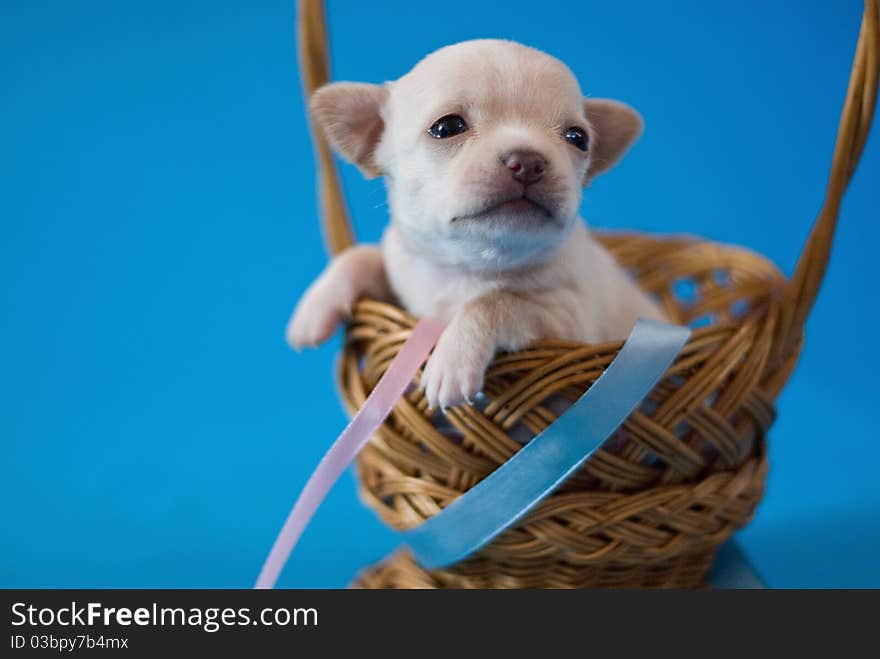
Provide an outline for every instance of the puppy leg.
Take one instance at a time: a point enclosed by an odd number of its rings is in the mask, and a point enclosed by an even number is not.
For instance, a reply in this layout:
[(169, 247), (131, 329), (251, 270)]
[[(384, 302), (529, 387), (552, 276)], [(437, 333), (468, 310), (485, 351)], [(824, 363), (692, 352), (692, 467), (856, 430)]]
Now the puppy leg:
[(335, 257), (320, 276), (307, 290), (297, 305), (287, 325), (286, 336), (288, 343), (296, 349), (306, 346), (315, 346), (329, 339), (339, 324), (349, 317), (354, 304), (361, 296), (386, 301), (392, 299), (379, 247), (364, 245), (350, 248)]
[(560, 335), (559, 310), (539, 303), (527, 297), (501, 291), (472, 300), (461, 307), (444, 331), (423, 371), (421, 385), (430, 406), (445, 408), (471, 400), (482, 388), (486, 369), (498, 349), (517, 350), (542, 337)]

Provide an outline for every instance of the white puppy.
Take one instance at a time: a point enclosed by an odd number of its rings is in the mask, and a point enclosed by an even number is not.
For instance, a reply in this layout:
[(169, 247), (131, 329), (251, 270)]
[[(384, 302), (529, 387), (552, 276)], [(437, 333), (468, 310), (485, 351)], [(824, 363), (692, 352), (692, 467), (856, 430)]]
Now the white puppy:
[(592, 240), (578, 212), (583, 187), (598, 174), (614, 165), (643, 130), (640, 115), (627, 105), (611, 100), (585, 99), (574, 76), (564, 64), (545, 53), (505, 40), (477, 40), (446, 47), (429, 55), (399, 80), (381, 85), (335, 82), (316, 91), (311, 100), (312, 115), (335, 149), (369, 176), (385, 176), (392, 219), (379, 246), (359, 246), (340, 254), (303, 296), (288, 326), (288, 340), (295, 348), (326, 341), (360, 296), (397, 301), (416, 316), (430, 316), (448, 324), (424, 370), (421, 382), (430, 406), (446, 407), (470, 400), (482, 387), (485, 370), (497, 350), (517, 350), (540, 338), (595, 342), (625, 338), (638, 317), (663, 319), (661, 309), (634, 284), (609, 253)]

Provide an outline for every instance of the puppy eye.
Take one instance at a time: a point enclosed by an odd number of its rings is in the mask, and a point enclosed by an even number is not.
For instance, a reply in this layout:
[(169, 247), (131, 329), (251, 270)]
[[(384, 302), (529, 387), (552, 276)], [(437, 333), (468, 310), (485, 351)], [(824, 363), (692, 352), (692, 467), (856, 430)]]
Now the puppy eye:
[(586, 152), (588, 148), (588, 138), (586, 133), (582, 129), (575, 127), (570, 127), (563, 134), (563, 138), (568, 142), (580, 150)]
[(468, 127), (464, 119), (460, 115), (451, 114), (442, 117), (432, 124), (428, 131), (435, 139), (443, 139), (457, 135), (466, 131)]

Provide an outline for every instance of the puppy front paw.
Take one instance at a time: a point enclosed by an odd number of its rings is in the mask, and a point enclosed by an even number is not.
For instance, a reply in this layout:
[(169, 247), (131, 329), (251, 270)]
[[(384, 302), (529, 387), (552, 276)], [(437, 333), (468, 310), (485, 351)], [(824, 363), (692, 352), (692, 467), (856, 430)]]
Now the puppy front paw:
[(328, 286), (316, 285), (307, 291), (291, 316), (285, 332), (287, 341), (294, 349), (298, 350), (304, 347), (314, 347), (330, 338), (340, 323), (350, 316), (351, 302), (346, 295), (334, 294)]
[(445, 330), (426, 365), (421, 378), (421, 386), (430, 407), (445, 409), (466, 402), (470, 402), (482, 388), (486, 369), (493, 356), (494, 346), (490, 339), (461, 335), (452, 324)]

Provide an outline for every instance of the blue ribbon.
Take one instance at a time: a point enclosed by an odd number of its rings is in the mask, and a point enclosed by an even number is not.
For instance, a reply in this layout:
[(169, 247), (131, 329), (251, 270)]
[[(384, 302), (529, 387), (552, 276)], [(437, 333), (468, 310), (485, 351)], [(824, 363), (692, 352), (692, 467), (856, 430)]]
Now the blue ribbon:
[(456, 563), (478, 550), (524, 516), (583, 464), (623, 422), (655, 386), (687, 341), (691, 329), (650, 320), (639, 320), (615, 359), (584, 395), (547, 428), (488, 476), (441, 511), (417, 527), (403, 533), (403, 540), (423, 567), (433, 569)]

